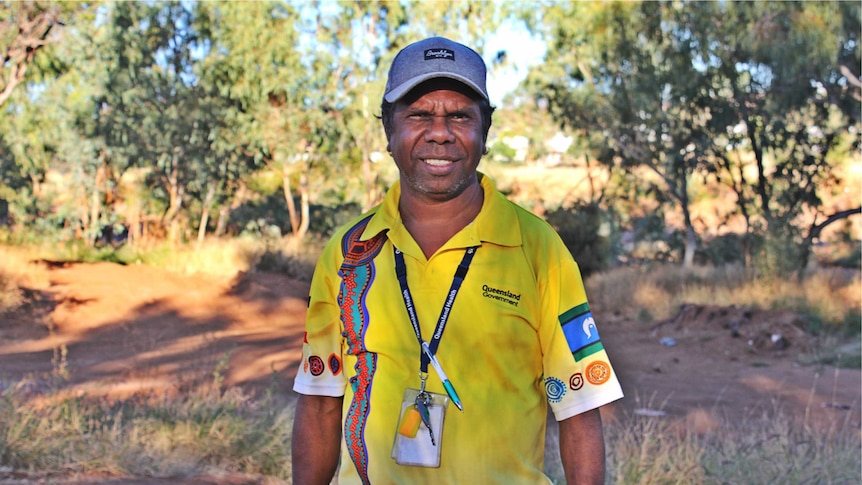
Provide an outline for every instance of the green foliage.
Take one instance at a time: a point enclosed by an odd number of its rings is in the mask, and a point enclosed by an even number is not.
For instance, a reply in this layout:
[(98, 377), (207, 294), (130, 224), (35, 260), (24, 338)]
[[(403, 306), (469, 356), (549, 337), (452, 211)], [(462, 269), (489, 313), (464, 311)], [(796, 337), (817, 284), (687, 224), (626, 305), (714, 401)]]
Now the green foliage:
[[(660, 179), (641, 183), (655, 188), (657, 200), (681, 211), (685, 227), (693, 231), (690, 194), (692, 183), (713, 176), (736, 192), (740, 212), (753, 222), (748, 227), (771, 240), (777, 232), (792, 228), (777, 239), (800, 243), (807, 228), (803, 214), (821, 208), (823, 191), (835, 183), (830, 170), (830, 157), (847, 154), (842, 134), (860, 131), (859, 116), (860, 33), (859, 6), (841, 2), (816, 3), (760, 2), (629, 2), (581, 3), (544, 4), (543, 32), (550, 48), (544, 65), (530, 74), (525, 86), (558, 122), (575, 129), (604, 134), (585, 150), (601, 162), (631, 170), (645, 166)], [(807, 253), (773, 241), (766, 243), (766, 271), (786, 272), (788, 266), (805, 264)], [(854, 145), (850, 155), (858, 158), (858, 145)]]
[(578, 263), (582, 273), (586, 276), (606, 268), (612, 257), (612, 243), (608, 237), (602, 235), (602, 227), (608, 218), (599, 206), (592, 204), (585, 204), (567, 208), (560, 208), (545, 214), (545, 218), (557, 232), (572, 255)]
[[(514, 154), (498, 137), (521, 134), (530, 140), (529, 158), (543, 157), (546, 141), (558, 131), (574, 136), (568, 159), (603, 165), (605, 171), (576, 206), (597, 205), (607, 223), (599, 240), (584, 240), (570, 224), (594, 228), (589, 215), (553, 214), (580, 262), (602, 268), (614, 258), (753, 263), (760, 274), (786, 274), (808, 261), (808, 247), (817, 241), (811, 219), (823, 220), (852, 202), (826, 203), (824, 197), (842, 184), (834, 168), (859, 159), (860, 7), (852, 2), (548, 2), (533, 4), (469, 1), (440, 4), (412, 0), (401, 2), (232, 2), (7, 2), (0, 5), (0, 47), (10, 47), (18, 34), (17, 19), (45, 15), (59, 21), (33, 57), (24, 79), (0, 110), (0, 225), (9, 224), (10, 240), (79, 239), (94, 247), (114, 242), (114, 234), (137, 246), (145, 236), (189, 241), (199, 234), (274, 236), (289, 234), (303, 209), (311, 209), (303, 230), (326, 235), (357, 207), (367, 209), (394, 178), (390, 160), (374, 165), (387, 144), (376, 116), (389, 63), (401, 46), (426, 35), (448, 35), (483, 50), (488, 35), (505, 20), (525, 23), (549, 50), (522, 87), (495, 115), (489, 160), (511, 161)], [(721, 184), (737, 205), (727, 219), (743, 219), (747, 233), (736, 236), (693, 235), (667, 226), (699, 227), (703, 199), (715, 196), (707, 184)], [(838, 262), (859, 267), (858, 245)], [(505, 52), (490, 62), (491, 70), (508, 67)]]
[(786, 278), (800, 273), (806, 269), (799, 266), (805, 259), (803, 253), (804, 249), (800, 244), (798, 239), (780, 231), (768, 233), (762, 244), (758, 246), (754, 256), (754, 271), (758, 276), (768, 277)]
[(697, 256), (698, 262), (706, 265), (718, 267), (726, 265), (746, 265), (746, 255), (757, 254), (759, 248), (763, 246), (763, 238), (756, 234), (747, 234), (727, 233), (712, 238), (702, 243), (699, 248)]
[(310, 207), (311, 211), (313, 223), (309, 227), (311, 233), (326, 238), (330, 237), (334, 231), (352, 220), (362, 214), (361, 208), (355, 203), (350, 203), (331, 206), (314, 205)]
[(517, 153), (515, 149), (512, 148), (504, 143), (495, 143), (490, 145), (486, 157), (491, 160), (504, 163), (512, 163), (515, 159)]

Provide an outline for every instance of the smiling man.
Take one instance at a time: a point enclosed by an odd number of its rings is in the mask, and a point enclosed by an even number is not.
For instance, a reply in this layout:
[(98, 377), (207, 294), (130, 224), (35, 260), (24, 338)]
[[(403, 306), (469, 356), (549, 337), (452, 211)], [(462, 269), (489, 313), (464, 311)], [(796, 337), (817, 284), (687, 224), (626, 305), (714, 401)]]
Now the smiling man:
[(560, 425), (560, 450), (568, 484), (600, 484), (604, 482), (605, 458), (600, 407), (623, 396), (589, 308), (578, 267), (553, 229), (542, 220), (507, 200), (477, 168), (485, 151), (493, 111), (486, 92), (486, 64), (474, 50), (450, 40), (434, 36), (407, 46), (393, 60), (380, 112), (390, 151), (401, 178), (388, 192), (383, 203), (338, 231), (324, 249), (312, 282), (302, 360), (294, 386), (298, 394), (293, 439), (293, 484), (328, 484), (339, 469), (338, 484), (550, 484), (542, 469), (547, 411), (549, 406)]

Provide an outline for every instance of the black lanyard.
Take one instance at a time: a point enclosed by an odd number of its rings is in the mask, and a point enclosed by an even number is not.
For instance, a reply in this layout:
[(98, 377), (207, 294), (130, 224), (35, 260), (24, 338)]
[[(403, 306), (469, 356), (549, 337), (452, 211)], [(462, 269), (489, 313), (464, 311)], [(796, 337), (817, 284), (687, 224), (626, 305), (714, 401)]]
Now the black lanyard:
[[(435, 355), (444, 330), (449, 318), (452, 306), (469, 268), (478, 246), (474, 246), (466, 249), (464, 256), (455, 273), (453, 281), (442, 309), (433, 335), (429, 343), (430, 354)], [(420, 326), (411, 294), (407, 282), (407, 272), (403, 253), (393, 246), (395, 258), (395, 270), (401, 288), (401, 292), (409, 318), (420, 346), (420, 354), (421, 362), (420, 371), (426, 374), (430, 359), (421, 349), (423, 342)]]

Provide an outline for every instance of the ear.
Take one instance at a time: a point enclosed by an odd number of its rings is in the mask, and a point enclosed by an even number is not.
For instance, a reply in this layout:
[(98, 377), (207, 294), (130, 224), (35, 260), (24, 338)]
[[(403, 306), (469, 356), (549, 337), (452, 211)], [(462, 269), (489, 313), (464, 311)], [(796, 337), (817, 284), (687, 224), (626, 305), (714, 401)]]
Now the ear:
[(386, 122), (387, 121), (383, 120), (381, 121), (383, 126), (384, 132), (387, 142), (387, 151), (391, 151), (390, 149), (389, 142), (391, 138), (392, 130), (391, 124)]

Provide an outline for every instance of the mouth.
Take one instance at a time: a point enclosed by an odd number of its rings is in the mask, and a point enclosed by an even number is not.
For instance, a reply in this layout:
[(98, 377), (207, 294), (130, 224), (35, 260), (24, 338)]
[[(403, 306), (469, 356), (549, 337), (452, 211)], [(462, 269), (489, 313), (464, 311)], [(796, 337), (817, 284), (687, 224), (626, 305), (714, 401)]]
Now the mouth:
[(454, 163), (454, 162), (450, 160), (440, 159), (423, 159), (422, 161), (427, 164), (431, 166), (438, 167), (443, 167), (448, 165)]

